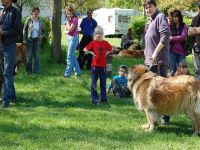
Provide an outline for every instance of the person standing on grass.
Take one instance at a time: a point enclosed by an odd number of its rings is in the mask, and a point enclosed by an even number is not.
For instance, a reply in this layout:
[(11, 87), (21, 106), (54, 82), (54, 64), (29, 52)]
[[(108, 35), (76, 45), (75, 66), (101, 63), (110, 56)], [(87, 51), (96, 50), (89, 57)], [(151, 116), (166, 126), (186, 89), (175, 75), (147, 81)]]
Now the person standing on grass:
[(99, 77), (100, 79), (101, 98), (100, 102), (103, 103), (107, 103), (106, 86), (106, 55), (110, 52), (112, 51), (112, 47), (107, 41), (103, 40), (103, 29), (101, 26), (97, 26), (95, 29), (95, 35), (96, 39), (88, 44), (84, 50), (84, 51), (93, 55), (93, 58), (91, 68), (92, 76), (91, 91), (92, 103), (95, 105), (99, 104), (99, 97), (97, 91), (97, 81)]
[(196, 76), (200, 81), (200, 2), (199, 0), (197, 4), (198, 10), (198, 15), (193, 18), (191, 25), (189, 28), (188, 33), (188, 35), (193, 37), (192, 43), (193, 45), (192, 53), (193, 55), (193, 59), (195, 71)]
[(68, 47), (67, 60), (66, 59), (67, 63), (66, 69), (64, 75), (67, 79), (68, 78), (70, 77), (72, 73), (72, 69), (74, 69), (76, 77), (77, 76), (81, 76), (81, 70), (78, 63), (76, 56), (76, 48), (78, 44), (78, 19), (75, 14), (73, 9), (72, 6), (66, 6), (65, 11), (66, 9), (66, 12), (67, 22), (65, 28), (65, 32), (64, 32), (67, 36)]
[(173, 13), (173, 21), (170, 27), (171, 36), (169, 38), (171, 47), (170, 45), (170, 49), (169, 54), (170, 55), (169, 59), (170, 65), (170, 75), (173, 76), (174, 76), (175, 73), (181, 61), (182, 63), (183, 59), (184, 61), (187, 54), (187, 52), (184, 48), (183, 45), (187, 37), (187, 28), (184, 22), (183, 23), (183, 18), (180, 10), (175, 10)]
[[(167, 77), (167, 67), (169, 63), (168, 61), (169, 45), (169, 35), (170, 35), (167, 17), (157, 9), (156, 1), (154, 0), (145, 0), (144, 3), (145, 10), (147, 15), (150, 17), (150, 21), (146, 31), (145, 38), (145, 48), (144, 52), (145, 56), (145, 63), (150, 70), (155, 73), (163, 77)], [(161, 121), (163, 125), (167, 125), (169, 122), (170, 117), (168, 116), (163, 116)]]
[(92, 17), (93, 10), (91, 9), (90, 8), (87, 12), (87, 17), (83, 19), (80, 25), (83, 36), (80, 42), (80, 47), (78, 59), (79, 65), (82, 70), (85, 64), (85, 61), (87, 61), (86, 67), (87, 69), (91, 69), (92, 57), (92, 55), (90, 54), (85, 55), (83, 50), (87, 44), (88, 45), (92, 40), (93, 42), (94, 31), (95, 27), (96, 29), (97, 23)]
[(6, 108), (10, 105), (10, 101), (15, 101), (16, 99), (16, 91), (15, 91), (13, 75), (14, 65), (16, 54), (16, 41), (17, 35), (22, 34), (21, 14), (16, 8), (12, 6), (12, 3), (16, 3), (18, 1), (16, 0), (1, 0), (2, 4), (4, 8), (0, 15), (0, 32), (1, 40), (3, 48), (3, 73), (4, 83), (3, 90), (2, 107)]
[[(39, 17), (40, 10), (39, 7), (34, 7), (32, 11), (32, 14), (34, 14), (30, 17), (28, 17), (25, 23), (23, 31), (23, 44), (24, 42), (27, 46), (27, 63), (26, 70), (28, 74), (31, 74), (33, 72), (36, 74), (38, 74), (39, 70), (39, 59), (40, 45), (42, 40), (43, 32), (43, 25), (41, 20)], [(32, 68), (32, 59), (34, 59), (34, 65), (32, 70)]]

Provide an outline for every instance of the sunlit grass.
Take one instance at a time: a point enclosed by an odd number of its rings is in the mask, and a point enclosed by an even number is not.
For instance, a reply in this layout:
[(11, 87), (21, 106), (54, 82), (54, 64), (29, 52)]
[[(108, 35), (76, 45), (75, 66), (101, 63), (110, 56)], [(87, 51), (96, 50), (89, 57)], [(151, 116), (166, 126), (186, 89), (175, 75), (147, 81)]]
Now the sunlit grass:
[[(138, 150), (183, 149), (199, 149), (199, 137), (192, 137), (192, 132), (187, 128), (191, 127), (191, 123), (184, 114), (177, 117), (172, 117), (170, 126), (166, 127), (159, 127), (154, 133), (145, 133), (140, 127), (146, 120), (145, 115), (137, 110), (134, 105), (131, 97), (125, 99), (117, 100), (112, 94), (108, 96), (108, 105), (102, 105), (94, 106), (91, 104), (90, 89), (90, 71), (84, 70), (81, 77), (72, 76), (69, 80), (64, 78), (65, 64), (48, 63), (44, 60), (42, 62), (39, 76), (29, 75), (25, 74), (23, 65), (15, 78), (15, 82), (17, 94), (17, 102), (13, 104), (7, 109), (0, 109), (0, 149), (8, 150), (13, 149), (13, 150), (20, 149), (26, 150), (39, 149), (64, 149), (92, 149), (134, 149)], [(143, 59), (123, 58), (115, 56), (113, 59), (113, 75), (115, 75), (120, 64), (124, 64), (128, 66), (135, 64), (139, 64), (143, 63)], [(41, 58), (46, 59), (45, 52)], [(190, 67), (192, 67), (191, 59), (189, 57)], [(107, 83), (112, 79), (108, 78)]]

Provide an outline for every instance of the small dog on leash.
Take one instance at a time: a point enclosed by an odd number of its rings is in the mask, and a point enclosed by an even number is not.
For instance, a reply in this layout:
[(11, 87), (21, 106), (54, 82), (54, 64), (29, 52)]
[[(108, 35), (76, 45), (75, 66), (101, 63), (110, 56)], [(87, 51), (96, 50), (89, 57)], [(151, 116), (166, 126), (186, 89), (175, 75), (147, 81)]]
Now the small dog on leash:
[(166, 78), (159, 76), (153, 72), (149, 71), (147, 67), (143, 65), (136, 65), (129, 68), (128, 79), (128, 88), (132, 91), (134, 102), (138, 109), (139, 110), (145, 112), (147, 119), (147, 123), (141, 127), (148, 131), (152, 131), (160, 120), (161, 114), (170, 115), (176, 115), (181, 113), (185, 113), (192, 122), (194, 129), (194, 135), (200, 135), (200, 81), (194, 77), (189, 75), (184, 75), (173, 77)]

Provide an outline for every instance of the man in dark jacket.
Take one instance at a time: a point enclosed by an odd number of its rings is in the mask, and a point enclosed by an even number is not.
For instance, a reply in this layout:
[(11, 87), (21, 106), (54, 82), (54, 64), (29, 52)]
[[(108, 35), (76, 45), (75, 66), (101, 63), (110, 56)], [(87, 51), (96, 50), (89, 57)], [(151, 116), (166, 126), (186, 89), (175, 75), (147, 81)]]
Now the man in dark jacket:
[(3, 64), (4, 62), (3, 69), (3, 75), (4, 81), (3, 92), (3, 96), (2, 101), (3, 99), (3, 103), (2, 107), (4, 107), (4, 108), (9, 106), (11, 100), (16, 100), (16, 96), (14, 84), (13, 75), (14, 63), (16, 55), (16, 41), (17, 35), (22, 34), (21, 14), (16, 8), (12, 6), (12, 3), (16, 3), (18, 1), (16, 0), (1, 0), (4, 7), (4, 8), (0, 15), (0, 33), (3, 49)]
[(188, 33), (188, 35), (193, 37), (193, 51), (192, 49), (193, 57), (194, 66), (195, 70), (196, 76), (200, 81), (200, 0), (197, 4), (197, 5), (199, 9), (198, 15), (193, 18), (191, 25), (189, 28)]
[(87, 17), (83, 19), (80, 25), (83, 36), (80, 42), (80, 47), (78, 59), (79, 65), (82, 70), (86, 61), (87, 62), (86, 67), (88, 69), (92, 68), (91, 67), (92, 59), (93, 56), (90, 54), (84, 54), (86, 53), (82, 50), (92, 41), (93, 41), (93, 38), (94, 30), (97, 26), (97, 21), (92, 18), (93, 10), (91, 9), (90, 8), (87, 12)]

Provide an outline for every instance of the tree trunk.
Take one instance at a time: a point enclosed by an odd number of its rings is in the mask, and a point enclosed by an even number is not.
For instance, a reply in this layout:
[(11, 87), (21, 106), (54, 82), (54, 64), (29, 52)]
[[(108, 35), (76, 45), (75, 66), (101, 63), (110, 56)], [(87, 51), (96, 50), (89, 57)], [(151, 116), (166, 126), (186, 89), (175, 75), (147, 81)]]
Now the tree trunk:
[(53, 50), (52, 48), (53, 57), (57, 62), (61, 62), (60, 55), (61, 57), (61, 19), (62, 11), (61, 13), (62, 9), (62, 0), (53, 0), (53, 8), (52, 25), (52, 44)]

